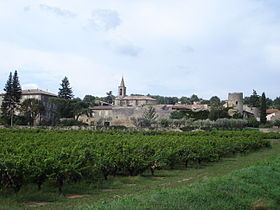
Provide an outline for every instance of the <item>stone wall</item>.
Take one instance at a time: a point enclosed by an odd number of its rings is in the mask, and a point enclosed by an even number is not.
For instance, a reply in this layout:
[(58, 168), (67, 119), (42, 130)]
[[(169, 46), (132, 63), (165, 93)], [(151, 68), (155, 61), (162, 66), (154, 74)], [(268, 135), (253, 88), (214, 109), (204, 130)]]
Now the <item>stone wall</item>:
[[(92, 112), (93, 116), (92, 117), (88, 117), (84, 115), (79, 118), (79, 120), (83, 121), (84, 123), (96, 125), (103, 125), (107, 122), (108, 123), (112, 126), (117, 126), (136, 127), (133, 123), (132, 118), (140, 118), (142, 117), (144, 112), (148, 109), (149, 106), (137, 107), (129, 107), (114, 106), (110, 107), (104, 107), (104, 109), (100, 108), (101, 107), (95, 109), (93, 108)], [(170, 114), (172, 111), (172, 105), (156, 105), (152, 106), (154, 107), (156, 111), (157, 119), (155, 120), (165, 119), (169, 119)]]

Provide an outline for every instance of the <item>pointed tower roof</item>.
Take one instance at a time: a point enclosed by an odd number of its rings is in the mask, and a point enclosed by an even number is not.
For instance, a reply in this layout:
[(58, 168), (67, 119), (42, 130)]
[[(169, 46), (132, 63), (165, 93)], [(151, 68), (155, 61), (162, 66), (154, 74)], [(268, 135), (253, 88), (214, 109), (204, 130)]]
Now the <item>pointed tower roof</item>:
[(125, 85), (123, 77), (122, 78), (120, 86), (122, 87), (125, 87)]

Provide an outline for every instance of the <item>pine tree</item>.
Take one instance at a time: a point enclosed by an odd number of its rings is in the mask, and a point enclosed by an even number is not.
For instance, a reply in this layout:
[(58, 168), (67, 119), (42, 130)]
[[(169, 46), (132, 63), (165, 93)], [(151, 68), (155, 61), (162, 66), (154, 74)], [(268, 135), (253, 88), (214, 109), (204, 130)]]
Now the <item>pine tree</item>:
[(13, 102), (14, 102), (16, 106), (20, 104), (20, 102), (22, 91), (19, 80), (17, 71), (15, 71), (13, 78), (12, 86), (13, 98)]
[(66, 77), (62, 80), (61, 87), (60, 89), (59, 87), (59, 91), (58, 96), (61, 98), (65, 99), (69, 100), (67, 99), (72, 99), (74, 96), (72, 91), (72, 87), (71, 89), (69, 81), (67, 77)]
[(3, 121), (7, 124), (9, 124), (10, 120), (10, 110), (12, 99), (12, 74), (10, 71), (10, 74), (5, 86), (4, 90), (5, 92), (3, 100), (1, 107), (1, 111), (2, 113), (1, 117)]
[(253, 107), (260, 107), (260, 97), (257, 93), (256, 90), (253, 90), (253, 92), (251, 96), (250, 97), (250, 104), (249, 105)]
[(265, 93), (263, 93), (261, 97), (260, 106), (260, 122), (263, 124), (265, 124), (267, 119), (266, 118), (266, 112), (267, 106)]
[(4, 89), (5, 93), (2, 105), (1, 104), (2, 118), (6, 123), (11, 125), (12, 127), (13, 125), (13, 118), (16, 110), (20, 104), (21, 94), (22, 92), (18, 77), (17, 71), (15, 71), (14, 76), (10, 73), (9, 77)]

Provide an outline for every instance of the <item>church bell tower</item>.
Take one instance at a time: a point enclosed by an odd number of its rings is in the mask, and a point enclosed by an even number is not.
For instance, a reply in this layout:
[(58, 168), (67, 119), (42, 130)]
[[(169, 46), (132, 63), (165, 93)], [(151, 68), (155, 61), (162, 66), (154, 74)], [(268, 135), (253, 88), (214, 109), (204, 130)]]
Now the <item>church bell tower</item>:
[(123, 76), (119, 87), (118, 88), (119, 91), (118, 96), (121, 97), (125, 97), (126, 95), (126, 87), (125, 86)]

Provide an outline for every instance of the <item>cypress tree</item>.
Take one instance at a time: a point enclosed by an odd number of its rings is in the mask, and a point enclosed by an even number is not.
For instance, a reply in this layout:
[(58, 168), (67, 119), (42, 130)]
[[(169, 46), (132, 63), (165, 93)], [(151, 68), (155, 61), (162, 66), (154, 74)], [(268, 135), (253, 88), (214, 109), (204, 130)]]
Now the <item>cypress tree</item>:
[(266, 112), (267, 106), (265, 93), (262, 93), (261, 99), (260, 110), (260, 122), (263, 124), (265, 124), (267, 119), (266, 118)]
[(69, 81), (67, 77), (66, 77), (62, 80), (61, 87), (60, 89), (59, 87), (59, 91), (58, 96), (61, 98), (66, 99), (68, 100), (73, 98), (74, 96), (72, 91), (72, 87), (71, 89), (70, 85)]

